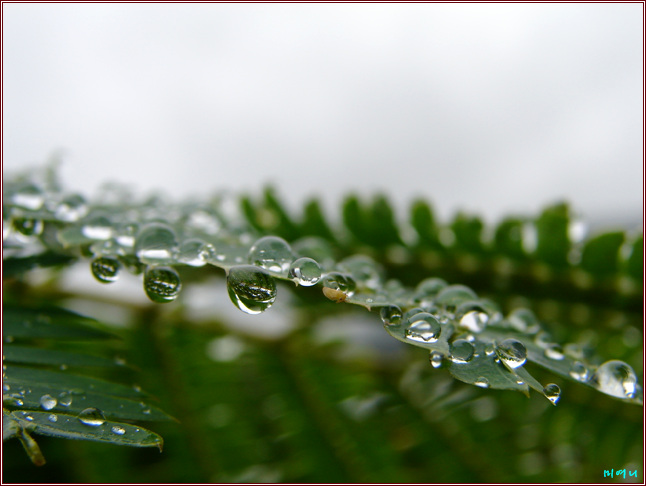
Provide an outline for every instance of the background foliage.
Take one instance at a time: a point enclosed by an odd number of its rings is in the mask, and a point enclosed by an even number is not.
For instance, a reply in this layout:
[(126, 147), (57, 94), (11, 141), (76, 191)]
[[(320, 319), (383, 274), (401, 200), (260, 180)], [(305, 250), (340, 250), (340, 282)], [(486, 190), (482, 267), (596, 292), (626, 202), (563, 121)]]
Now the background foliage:
[[(15, 198), (6, 200), (3, 278), (4, 356), (7, 376), (19, 376), (34, 388), (18, 397), (5, 390), (5, 407), (17, 414), (31, 404), (17, 405), (15, 399), (39, 398), (29, 407), (46, 417), (39, 396), (49, 389), (60, 393), (53, 375), (33, 375), (48, 371), (63, 376), (88, 375), (105, 380), (103, 396), (86, 381), (72, 402), (76, 414), (99, 399), (104, 411), (114, 411), (102, 427), (132, 427), (145, 432), (138, 445), (159, 447), (132, 448), (92, 442), (34, 435), (48, 464), (35, 468), (17, 440), (8, 440), (3, 450), (6, 482), (599, 482), (605, 469), (637, 471), (637, 481), (643, 481), (643, 410), (529, 363), (527, 367), (541, 383), (558, 382), (563, 397), (555, 408), (542, 396), (483, 389), (461, 382), (428, 364), (428, 351), (400, 343), (382, 330), (378, 314), (357, 306), (333, 303), (322, 295), (319, 287), (304, 288), (278, 281), (278, 304), (267, 312), (287, 321), (286, 330), (269, 335), (240, 327), (214, 296), (207, 312), (198, 313), (190, 296), (200, 292), (215, 295), (227, 286), (221, 268), (178, 266), (183, 288), (177, 301), (166, 305), (129, 299), (114, 300), (109, 293), (69, 292), (59, 281), (75, 265), (85, 266), (98, 249), (85, 241), (62, 247), (51, 240), (52, 233), (72, 241), (75, 226), (82, 228), (97, 214), (81, 214), (73, 223), (45, 217), (43, 209), (17, 204)], [(342, 203), (342, 224), (330, 225), (315, 200), (304, 205), (302, 216), (288, 214), (271, 188), (259, 197), (241, 197), (241, 214), (230, 220), (256, 235), (274, 234), (292, 242), (315, 235), (332, 247), (336, 260), (363, 253), (381, 264), (385, 274), (411, 288), (431, 276), (466, 285), (500, 305), (505, 314), (522, 306), (533, 310), (558, 342), (593, 348), (600, 361), (620, 358), (642, 375), (643, 267), (643, 235), (609, 231), (580, 241), (567, 204), (552, 205), (535, 218), (511, 216), (490, 229), (476, 216), (459, 214), (449, 223), (436, 222), (431, 206), (420, 200), (412, 204), (409, 221), (398, 221), (384, 196), (365, 202), (351, 195)], [(70, 314), (59, 307), (102, 310), (120, 308), (119, 328), (104, 311), (100, 322)], [(91, 208), (127, 210), (123, 198), (117, 206), (92, 202)], [(131, 207), (154, 207), (163, 212), (158, 200), (150, 200)], [(51, 328), (62, 315), (61, 326), (52, 336)], [(54, 411), (62, 412), (60, 394)], [(21, 376), (16, 367), (32, 370)], [(132, 271), (138, 273), (137, 262), (130, 262)]]

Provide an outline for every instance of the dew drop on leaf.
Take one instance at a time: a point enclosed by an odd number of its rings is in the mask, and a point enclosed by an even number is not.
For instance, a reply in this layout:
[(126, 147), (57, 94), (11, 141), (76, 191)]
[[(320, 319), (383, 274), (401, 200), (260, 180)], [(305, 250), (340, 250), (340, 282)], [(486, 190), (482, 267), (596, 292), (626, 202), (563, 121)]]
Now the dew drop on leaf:
[(559, 401), (560, 397), (561, 391), (558, 385), (552, 383), (547, 385), (543, 388), (543, 392), (546, 397), (555, 405)]
[(605, 362), (598, 367), (592, 379), (596, 385), (597, 389), (609, 395), (621, 398), (634, 398), (636, 393), (638, 380), (635, 372), (627, 363), (617, 360), (611, 360)]
[(266, 236), (257, 240), (250, 249), (248, 255), (248, 263), (255, 265), (275, 273), (282, 274), (287, 273), (294, 258), (294, 254), (288, 243), (282, 238), (274, 236)]
[(356, 283), (353, 278), (349, 275), (338, 272), (330, 272), (323, 277), (321, 281), (323, 287), (342, 292), (348, 297), (351, 297), (354, 293), (356, 289)]
[(58, 416), (55, 414), (51, 414), (48, 416), (48, 420), (53, 423), (57, 422), (58, 420)]
[(68, 407), (72, 404), (73, 398), (70, 392), (61, 392), (58, 397), (58, 401), (59, 405), (66, 407)]
[(159, 267), (153, 266), (146, 269), (144, 276), (144, 288), (147, 295), (152, 301), (159, 303), (165, 303), (170, 302), (176, 299), (181, 289), (181, 281), (178, 273), (171, 267)]
[(33, 218), (17, 218), (12, 221), (12, 225), (15, 230), (19, 233), (24, 236), (30, 237), (35, 236), (42, 234), (44, 225), (42, 220)]
[(54, 408), (57, 404), (57, 399), (48, 394), (47, 394), (40, 396), (40, 406), (45, 410), (50, 410)]
[(423, 312), (410, 317), (407, 322), (407, 328), (405, 332), (406, 338), (412, 341), (418, 342), (431, 343), (435, 342), (439, 339), (441, 331), (441, 326), (437, 319), (432, 314)]
[(92, 260), (91, 265), (91, 270), (94, 277), (101, 283), (110, 283), (115, 282), (118, 278), (119, 271), (122, 266), (117, 258), (107, 257), (99, 257)]
[(165, 264), (172, 263), (178, 251), (178, 244), (176, 235), (174, 230), (166, 224), (155, 222), (144, 225), (139, 231), (135, 239), (135, 253), (137, 257), (142, 263), (149, 264)]
[(546, 347), (544, 352), (546, 357), (555, 360), (563, 360), (564, 356), (563, 351), (561, 346), (557, 344), (551, 344)]
[(475, 351), (474, 345), (466, 339), (456, 339), (450, 346), (450, 357), (452, 362), (459, 363), (466, 363), (472, 360), (474, 355)]
[(443, 361), (444, 355), (441, 353), (437, 351), (432, 351), (429, 356), (429, 360), (432, 366), (437, 369), (437, 368), (441, 367)]
[(230, 268), (227, 277), (227, 288), (230, 299), (235, 304), (237, 308), (246, 313), (251, 314), (258, 314), (266, 310), (274, 303), (277, 293), (276, 285), (274, 279), (268, 272), (268, 271), (253, 265), (241, 265)]
[(483, 388), (488, 388), (490, 385), (489, 381), (487, 378), (483, 377), (479, 377), (474, 383), (475, 385), (480, 387)]
[(512, 337), (501, 342), (496, 349), (498, 356), (507, 366), (514, 369), (524, 365), (527, 359), (527, 350), (523, 343)]
[(76, 194), (72, 194), (62, 199), (55, 209), (54, 212), (56, 219), (66, 222), (73, 222), (78, 220), (86, 215), (88, 210), (87, 202), (83, 196)]
[(477, 299), (477, 296), (473, 290), (463, 285), (451, 285), (440, 290), (435, 299), (435, 303), (448, 307), (452, 307), (457, 306), (465, 301)]
[(507, 320), (511, 327), (521, 332), (529, 334), (534, 334), (540, 330), (540, 324), (534, 313), (530, 310), (525, 308), (517, 308), (508, 315)]
[(215, 258), (216, 250), (213, 245), (196, 238), (192, 238), (183, 242), (179, 249), (178, 258), (178, 262), (195, 267), (200, 267), (206, 265), (211, 260)]
[(582, 382), (586, 382), (589, 377), (589, 372), (583, 363), (578, 361), (574, 362), (571, 371), (570, 369), (569, 375), (576, 380)]
[(45, 199), (43, 192), (39, 187), (31, 183), (27, 183), (21, 187), (14, 193), (11, 196), (11, 201), (15, 206), (34, 211), (39, 209), (43, 206)]
[(111, 222), (107, 216), (101, 215), (94, 215), (83, 222), (81, 229), (81, 233), (87, 238), (95, 240), (106, 240), (112, 237), (113, 231), (113, 227)]
[(102, 411), (94, 407), (90, 407), (83, 410), (78, 414), (78, 418), (80, 422), (86, 425), (93, 426), (99, 426), (105, 423), (105, 418)]
[(299, 285), (306, 286), (312, 286), (320, 281), (322, 273), (320, 266), (315, 260), (307, 257), (302, 257), (294, 261), (289, 268), (289, 276), (296, 281)]
[(402, 312), (400, 307), (395, 305), (388, 305), (383, 307), (380, 311), (380, 315), (382, 322), (386, 325), (396, 325), (400, 323), (402, 318)]
[(456, 311), (456, 315), (459, 316), (459, 326), (475, 333), (478, 333), (483, 331), (489, 319), (489, 315), (481, 307), (476, 304), (470, 303), (465, 303), (458, 307)]
[(119, 426), (112, 426), (111, 429), (112, 433), (116, 434), (117, 435), (123, 435), (126, 433), (125, 429)]

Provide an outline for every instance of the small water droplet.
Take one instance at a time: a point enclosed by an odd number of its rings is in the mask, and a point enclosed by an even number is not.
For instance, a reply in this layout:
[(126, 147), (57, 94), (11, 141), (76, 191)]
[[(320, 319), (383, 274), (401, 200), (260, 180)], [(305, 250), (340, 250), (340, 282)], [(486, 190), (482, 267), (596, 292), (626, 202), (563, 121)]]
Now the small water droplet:
[(49, 421), (54, 423), (58, 421), (58, 416), (55, 414), (50, 414), (48, 417), (48, 419)]
[(467, 302), (466, 306), (462, 305), (457, 308), (456, 315), (459, 316), (459, 326), (465, 328), (474, 333), (478, 333), (483, 331), (489, 319), (489, 315), (481, 308)]
[(289, 276), (294, 279), (299, 285), (306, 286), (313, 286), (321, 280), (322, 271), (318, 263), (312, 259), (307, 257), (303, 257), (296, 260), (290, 265), (289, 272)]
[(477, 386), (484, 388), (489, 388), (490, 384), (488, 379), (484, 377), (480, 377), (473, 383)]
[(41, 396), (40, 401), (40, 406), (45, 410), (50, 410), (54, 408), (57, 404), (57, 399), (48, 394), (46, 394)]
[(24, 404), (22, 397), (23, 398), (21, 394), (13, 393), (7, 397), (7, 400), (10, 405), (17, 406), (23, 406)]
[(492, 342), (490, 342), (485, 345), (485, 349), (484, 350), (486, 355), (488, 356), (492, 356), (495, 352), (495, 344)]
[(99, 426), (105, 423), (105, 418), (101, 410), (93, 407), (85, 409), (78, 414), (78, 418), (80, 422), (86, 425), (93, 426)]
[(395, 305), (388, 305), (381, 308), (380, 312), (380, 316), (382, 321), (385, 325), (397, 325), (401, 323), (402, 317), (402, 312), (400, 307)]
[(414, 293), (413, 300), (416, 303), (424, 304), (429, 302), (444, 288), (448, 286), (447, 282), (439, 278), (428, 278), (419, 283), (416, 288)]
[(507, 318), (507, 322), (511, 325), (511, 327), (523, 333), (530, 334), (534, 334), (540, 330), (540, 324), (536, 316), (531, 310), (524, 308), (517, 308), (510, 313)]
[(561, 391), (558, 385), (554, 384), (548, 384), (543, 388), (543, 392), (546, 397), (555, 405), (559, 401), (560, 397)]
[(54, 212), (56, 219), (66, 222), (72, 222), (77, 221), (87, 214), (88, 208), (86, 201), (81, 195), (73, 194), (62, 199), (56, 208)]
[(121, 265), (118, 259), (111, 257), (99, 257), (92, 260), (91, 265), (91, 270), (94, 277), (101, 283), (110, 283), (115, 282), (118, 278), (118, 276)]
[(34, 211), (39, 209), (43, 206), (45, 198), (42, 190), (34, 184), (30, 183), (26, 183), (17, 189), (11, 196), (11, 201), (15, 206)]
[(555, 360), (563, 360), (564, 356), (563, 351), (561, 346), (557, 344), (551, 344), (546, 347), (544, 352), (546, 357)]
[(113, 227), (109, 218), (104, 215), (95, 215), (90, 217), (85, 221), (84, 221), (80, 232), (87, 238), (95, 240), (106, 240), (112, 237), (113, 231)]
[(34, 420), (33, 416), (25, 414), (23, 414), (23, 418), (28, 421), (32, 421)]
[(268, 271), (253, 265), (242, 265), (230, 268), (227, 277), (227, 288), (230, 299), (239, 309), (248, 314), (258, 314), (266, 310), (274, 303), (277, 293), (276, 285), (274, 279), (268, 272)]
[(173, 263), (178, 250), (178, 244), (175, 232), (171, 227), (163, 223), (153, 222), (144, 225), (138, 232), (135, 241), (135, 253), (137, 257), (142, 263), (149, 264), (166, 264)]
[(523, 343), (514, 338), (510, 338), (503, 341), (497, 346), (496, 351), (499, 358), (509, 367), (514, 369), (524, 365), (527, 359), (527, 350)]
[(346, 297), (351, 297), (354, 293), (356, 289), (356, 283), (351, 276), (338, 272), (330, 272), (323, 277), (321, 281), (324, 288), (327, 288), (344, 293)]
[(445, 356), (441, 353), (437, 351), (432, 351), (430, 354), (429, 359), (432, 366), (437, 369), (441, 367), (444, 357)]
[(144, 288), (147, 295), (152, 301), (159, 303), (165, 303), (170, 302), (176, 299), (181, 289), (181, 281), (178, 273), (171, 267), (159, 267), (153, 266), (146, 269), (144, 276)]
[(583, 363), (577, 361), (573, 363), (572, 368), (569, 373), (571, 377), (578, 381), (582, 382), (586, 382), (589, 377), (589, 372)]
[(338, 265), (338, 269), (351, 275), (359, 286), (373, 290), (377, 289), (381, 286), (382, 276), (382, 272), (377, 263), (368, 256), (360, 255), (355, 255), (342, 260)]
[(72, 393), (66, 392), (61, 392), (58, 397), (58, 401), (59, 405), (66, 407), (68, 407), (72, 404), (73, 398), (71, 394)]
[(112, 433), (116, 434), (117, 435), (124, 435), (126, 432), (127, 431), (123, 428), (119, 426), (112, 426), (111, 429)]
[(17, 218), (12, 220), (12, 224), (13, 228), (19, 233), (24, 236), (31, 237), (40, 235), (43, 231), (44, 225), (42, 220), (33, 218)]
[(248, 256), (248, 263), (258, 266), (274, 273), (282, 274), (287, 273), (294, 258), (294, 255), (290, 246), (284, 239), (274, 236), (265, 236), (256, 241), (249, 251)]
[(627, 363), (617, 360), (610, 360), (599, 366), (592, 379), (598, 389), (604, 393), (613, 396), (621, 398), (633, 398), (636, 394), (638, 383), (636, 374), (632, 368)]
[(456, 339), (450, 346), (450, 355), (452, 361), (456, 363), (466, 363), (472, 360), (474, 355), (475, 351), (474, 345), (466, 339)]
[(192, 238), (183, 242), (179, 249), (178, 260), (179, 262), (190, 266), (199, 267), (206, 265), (210, 261), (214, 259), (217, 251), (213, 245), (196, 238)]
[(9, 384), (5, 383), (3, 383), (3, 391), (10, 391), (10, 389), (11, 389)]
[(441, 331), (441, 325), (432, 314), (422, 312), (413, 316), (407, 321), (406, 338), (412, 341), (427, 343), (432, 343), (438, 341)]

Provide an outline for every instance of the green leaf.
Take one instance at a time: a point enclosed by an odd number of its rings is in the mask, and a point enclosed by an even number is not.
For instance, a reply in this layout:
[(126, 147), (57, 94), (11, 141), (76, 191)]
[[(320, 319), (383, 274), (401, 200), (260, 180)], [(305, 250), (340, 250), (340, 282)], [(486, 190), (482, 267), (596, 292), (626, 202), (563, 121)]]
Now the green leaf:
[(67, 351), (62, 351), (54, 349), (47, 349), (9, 344), (3, 345), (3, 354), (5, 362), (14, 363), (63, 366), (92, 367), (116, 367), (123, 366), (113, 359)]
[(613, 274), (618, 271), (619, 263), (619, 252), (620, 248), (624, 242), (625, 236), (624, 232), (613, 232), (611, 233), (604, 233), (586, 241), (585, 245), (582, 252), (581, 263), (581, 267), (585, 270), (593, 274), (601, 276), (605, 276)]
[(439, 231), (435, 221), (435, 217), (429, 204), (422, 200), (416, 200), (411, 207), (411, 224), (419, 236), (418, 244), (433, 248), (443, 248), (439, 240)]
[(482, 233), (484, 225), (481, 219), (477, 217), (469, 216), (460, 212), (455, 218), (451, 226), (455, 237), (456, 247), (472, 253), (484, 253), (484, 248), (482, 238)]
[(3, 336), (10, 336), (14, 338), (46, 338), (69, 339), (100, 339), (115, 338), (113, 334), (91, 327), (97, 324), (95, 320), (70, 311), (54, 307), (45, 307), (32, 309), (3, 304)]
[(64, 266), (69, 264), (77, 259), (71, 256), (52, 252), (46, 252), (41, 254), (25, 257), (12, 257), (3, 259), (3, 279), (22, 275), (35, 268), (46, 267)]
[(643, 234), (636, 238), (632, 244), (630, 255), (627, 262), (627, 270), (629, 275), (635, 280), (639, 282), (643, 282), (644, 258), (644, 245)]
[(522, 260), (528, 258), (523, 245), (523, 227), (525, 223), (522, 219), (516, 218), (509, 218), (502, 221), (496, 228), (494, 238), (494, 247), (498, 253), (507, 257), (517, 260)]
[(566, 203), (561, 203), (545, 208), (535, 223), (537, 234), (537, 244), (535, 252), (535, 256), (540, 260), (556, 268), (564, 268), (568, 266), (568, 254), (571, 246), (568, 233), (570, 221), (569, 209)]

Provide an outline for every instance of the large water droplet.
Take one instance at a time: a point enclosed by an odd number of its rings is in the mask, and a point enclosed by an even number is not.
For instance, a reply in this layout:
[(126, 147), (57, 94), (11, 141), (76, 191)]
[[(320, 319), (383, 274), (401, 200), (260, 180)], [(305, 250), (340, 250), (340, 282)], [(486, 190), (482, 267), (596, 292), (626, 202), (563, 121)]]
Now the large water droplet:
[(546, 347), (544, 352), (545, 356), (551, 359), (556, 360), (563, 360), (564, 356), (563, 351), (561, 346), (557, 344), (551, 344)]
[(444, 356), (441, 352), (435, 351), (431, 351), (429, 358), (429, 360), (434, 369), (435, 368), (440, 368), (442, 364), (444, 357)]
[(105, 423), (105, 418), (102, 411), (94, 407), (90, 407), (85, 409), (78, 414), (78, 418), (80, 422), (86, 425), (93, 426), (99, 426)]
[(632, 398), (635, 396), (638, 384), (637, 376), (633, 369), (627, 363), (617, 360), (612, 360), (606, 362), (599, 366), (592, 379), (600, 391), (609, 395), (621, 398)]
[(441, 331), (441, 325), (432, 314), (422, 312), (411, 317), (407, 322), (407, 328), (405, 332), (407, 339), (417, 342), (430, 343), (436, 342), (439, 338)]
[(101, 283), (110, 283), (115, 282), (118, 278), (118, 276), (121, 265), (118, 259), (111, 257), (98, 257), (91, 261), (91, 270), (94, 277)]
[(510, 368), (517, 368), (525, 364), (527, 357), (527, 350), (523, 343), (513, 338), (510, 338), (503, 341), (497, 346), (496, 351), (499, 358)]
[(540, 330), (540, 323), (532, 311), (525, 308), (517, 308), (508, 315), (507, 322), (515, 329), (523, 333), (534, 334)]
[(465, 301), (477, 299), (477, 296), (473, 290), (463, 285), (451, 285), (440, 290), (435, 299), (435, 302), (439, 305), (450, 307), (456, 306)]
[(37, 186), (31, 183), (27, 183), (19, 187), (11, 196), (11, 201), (15, 206), (34, 211), (40, 209), (43, 205), (45, 198), (42, 190)]
[(401, 323), (402, 317), (402, 312), (400, 307), (395, 305), (388, 305), (381, 308), (380, 312), (380, 316), (382, 321), (385, 325), (397, 325)]
[(181, 281), (178, 273), (171, 267), (159, 267), (153, 266), (147, 268), (144, 275), (144, 288), (147, 295), (152, 301), (159, 303), (165, 303), (170, 302), (176, 299), (181, 289)]
[(586, 382), (589, 377), (589, 371), (583, 363), (577, 361), (573, 363), (572, 368), (569, 373), (571, 377), (578, 381), (582, 382)]
[(290, 266), (289, 271), (289, 276), (294, 279), (299, 285), (306, 286), (312, 286), (320, 281), (322, 273), (320, 266), (315, 260), (307, 257), (297, 258)]
[(46, 394), (41, 396), (40, 401), (40, 406), (45, 410), (50, 410), (54, 408), (57, 404), (57, 399), (48, 394)]
[(274, 236), (265, 236), (256, 241), (249, 251), (248, 256), (248, 263), (255, 265), (275, 273), (284, 274), (289, 270), (291, 264), (294, 259), (294, 255), (289, 245), (284, 239)]
[(475, 351), (474, 345), (466, 339), (456, 339), (450, 346), (450, 357), (453, 362), (458, 363), (466, 363), (472, 360), (474, 355)]
[(137, 257), (142, 263), (149, 264), (166, 264), (173, 263), (178, 251), (178, 244), (175, 232), (171, 227), (165, 224), (156, 222), (145, 224), (139, 231), (135, 240), (135, 253)]
[(99, 214), (90, 217), (84, 222), (81, 228), (81, 233), (87, 238), (95, 240), (106, 240), (112, 237), (113, 231), (113, 227), (111, 222), (107, 216)]
[(475, 302), (466, 302), (457, 307), (456, 313), (456, 317), (459, 321), (460, 327), (467, 329), (472, 332), (478, 333), (483, 331), (489, 319), (489, 315), (482, 306)]
[(258, 314), (266, 310), (274, 303), (277, 293), (276, 285), (273, 277), (265, 270), (253, 265), (243, 265), (230, 268), (227, 277), (227, 288), (231, 301), (242, 311), (249, 314)]
[(413, 302), (420, 304), (427, 304), (444, 288), (448, 285), (447, 282), (439, 278), (429, 278), (420, 282), (416, 288), (413, 297)]
[(543, 392), (546, 397), (555, 405), (559, 401), (560, 397), (561, 391), (558, 385), (554, 384), (548, 384), (543, 388)]
[(214, 246), (194, 237), (183, 242), (179, 249), (178, 260), (179, 262), (190, 266), (199, 267), (206, 265), (211, 260), (215, 258), (216, 254), (216, 250)]

